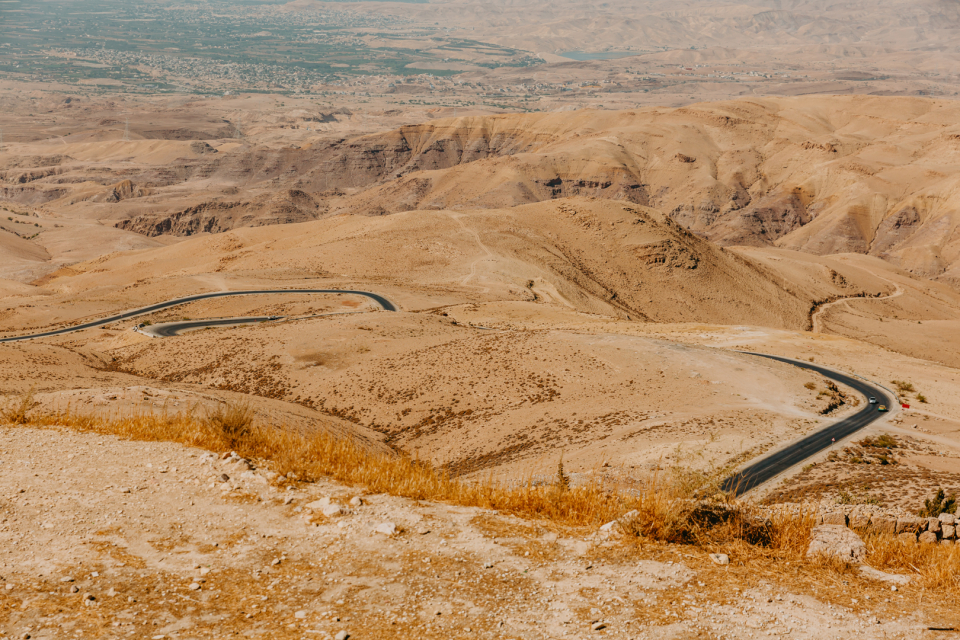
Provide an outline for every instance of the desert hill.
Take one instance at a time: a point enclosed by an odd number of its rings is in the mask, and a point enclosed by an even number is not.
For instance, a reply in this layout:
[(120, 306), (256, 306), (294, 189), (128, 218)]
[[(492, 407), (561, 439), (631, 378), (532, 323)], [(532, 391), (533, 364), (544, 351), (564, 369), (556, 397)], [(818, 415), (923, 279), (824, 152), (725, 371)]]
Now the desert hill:
[[(299, 148), (255, 149), (222, 144), (220, 153), (198, 153), (188, 146), (176, 150), (177, 170), (167, 169), (156, 145), (190, 145), (181, 141), (118, 143), (143, 156), (125, 174), (136, 188), (150, 189), (148, 196), (125, 198), (104, 208), (93, 201), (111, 197), (113, 187), (64, 186), (73, 165), (60, 163), (50, 175), (27, 166), (8, 173), (8, 197), (34, 202), (74, 215), (118, 220), (117, 226), (149, 235), (184, 235), (254, 225), (296, 222), (339, 213), (377, 215), (415, 209), (500, 208), (570, 196), (591, 196), (632, 202), (660, 209), (699, 235), (726, 245), (776, 246), (820, 254), (851, 252), (878, 256), (913, 273), (955, 284), (957, 249), (951, 239), (958, 224), (951, 209), (956, 186), (949, 168), (960, 150), (955, 104), (926, 99), (837, 96), (798, 98), (759, 98), (668, 109), (547, 113), (446, 119), (348, 139), (323, 139)], [(84, 150), (67, 147), (72, 158)]]
[[(215, 306), (189, 305), (151, 320), (274, 314), (301, 315), (300, 319), (245, 328), (203, 331), (156, 340), (129, 331), (142, 318), (91, 332), (15, 346), (16, 362), (41, 364), (46, 402), (91, 399), (108, 407), (116, 406), (134, 381), (156, 387), (186, 406), (197, 393), (246, 394), (330, 418), (342, 433), (368, 440), (376, 438), (461, 473), (495, 470), (513, 474), (554, 464), (561, 449), (573, 470), (609, 460), (643, 469), (679, 447), (695, 448), (717, 464), (794, 437), (818, 425), (826, 391), (809, 374), (708, 346), (660, 338), (677, 326), (724, 338), (726, 347), (746, 347), (765, 336), (794, 336), (809, 328), (840, 333), (856, 331), (859, 339), (941, 362), (953, 355), (960, 295), (945, 285), (930, 285), (875, 258), (855, 255), (823, 257), (775, 248), (724, 249), (684, 229), (666, 215), (638, 204), (575, 197), (501, 209), (407, 211), (388, 216), (340, 216), (306, 223), (241, 229), (187, 239), (174, 245), (105, 256), (51, 276), (35, 297), (16, 290), (5, 302), (13, 312), (0, 317), (7, 332), (63, 323), (189, 293), (231, 288), (324, 287), (372, 290), (396, 301), (402, 310), (394, 314), (332, 304), (281, 309), (253, 299)], [(71, 364), (78, 389), (70, 394), (45, 389), (62, 384), (55, 371), (78, 357), (56, 359), (57, 352), (82, 350), (91, 365)], [(90, 388), (109, 383), (113, 400)], [(931, 343), (931, 329), (945, 334), (942, 343)]]
[(955, 103), (927, 99), (853, 96), (754, 98), (676, 108), (653, 108), (619, 111), (583, 111), (447, 118), (359, 136), (300, 133), (301, 145), (246, 142), (150, 140), (34, 144), (31, 155), (3, 174), (3, 193), (9, 200), (72, 219), (102, 221), (142, 235), (178, 237), (241, 227), (301, 222), (342, 213), (380, 215), (419, 209), (499, 209), (564, 197), (587, 196), (631, 202), (659, 209), (698, 235), (724, 245), (775, 246), (823, 255), (850, 252), (876, 256), (917, 275), (957, 285), (955, 182), (950, 168), (960, 153), (960, 134)]
[(355, 281), (426, 287), (448, 291), (464, 300), (521, 300), (555, 302), (580, 311), (618, 315), (643, 321), (741, 323), (796, 329), (806, 329), (815, 301), (846, 295), (880, 295), (893, 287), (863, 271), (844, 269), (849, 274), (841, 279), (822, 265), (808, 282), (791, 282), (774, 270), (699, 238), (656, 210), (625, 202), (583, 198), (557, 200), (509, 208), (465, 211), (411, 211), (383, 217), (342, 216), (309, 223), (238, 229), (224, 235), (201, 237), (154, 250), (116, 254), (79, 266), (47, 285), (77, 296), (111, 287), (163, 288), (165, 282), (207, 273), (242, 274), (257, 272), (272, 279), (332, 274)]
[[(918, 99), (888, 99), (857, 97), (745, 100), (675, 109), (539, 114), (437, 122), (423, 126), (418, 137), (405, 130), (404, 141), (416, 140), (411, 168), (438, 169), (409, 174), (348, 200), (340, 211), (376, 213), (415, 208), (497, 207), (558, 197), (585, 195), (637, 202), (666, 211), (689, 230), (726, 245), (772, 245), (820, 254), (853, 252), (879, 256), (916, 274), (956, 284), (956, 248), (950, 239), (958, 225), (950, 205), (956, 187), (948, 166), (960, 149), (954, 104)], [(508, 157), (489, 158), (444, 169), (451, 155), (471, 158), (471, 149), (503, 149)], [(518, 138), (527, 144), (503, 144), (504, 139)]]
[(44, 292), (30, 308), (22, 308), (23, 297), (11, 298), (7, 304), (20, 309), (1, 324), (6, 331), (23, 331), (119, 311), (136, 305), (221, 288), (272, 288), (288, 281), (301, 288), (315, 285), (304, 277), (332, 283), (334, 287), (376, 290), (394, 299), (406, 311), (456, 304), (513, 301), (552, 305), (576, 311), (647, 322), (695, 322), (834, 332), (881, 344), (896, 350), (952, 364), (954, 351), (933, 346), (927, 339), (929, 330), (942, 333), (942, 344), (953, 344), (960, 296), (952, 287), (916, 278), (876, 257), (854, 255), (826, 257), (769, 247), (725, 249), (688, 231), (670, 217), (641, 205), (603, 199), (569, 198), (499, 209), (405, 211), (387, 216), (338, 216), (306, 223), (235, 229), (227, 233), (201, 236), (147, 250), (110, 254), (54, 273), (44, 280)]

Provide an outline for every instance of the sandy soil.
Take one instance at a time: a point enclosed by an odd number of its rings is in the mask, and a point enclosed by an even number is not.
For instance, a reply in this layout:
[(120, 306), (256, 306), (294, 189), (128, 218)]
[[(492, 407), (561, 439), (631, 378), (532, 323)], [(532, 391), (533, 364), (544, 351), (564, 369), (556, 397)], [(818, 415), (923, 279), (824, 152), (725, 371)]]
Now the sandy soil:
[[(772, 634), (788, 638), (913, 637), (931, 623), (949, 624), (955, 616), (927, 599), (913, 607), (913, 591), (890, 592), (888, 585), (848, 575), (842, 590), (783, 572), (747, 585), (736, 560), (726, 568), (713, 565), (703, 552), (652, 547), (640, 554), (592, 532), (557, 531), (493, 512), (397, 499), (325, 482), (281, 492), (271, 484), (269, 468), (252, 470), (244, 463), (169, 444), (126, 442), (110, 437), (8, 427), (0, 455), (7, 472), (0, 475), (2, 519), (0, 553), (0, 632), (9, 637), (53, 638), (62, 636), (207, 638), (235, 632), (252, 637), (331, 637), (344, 630), (353, 638), (396, 637), (551, 638), (590, 635), (617, 638), (681, 638), (704, 634), (724, 638)], [(325, 518), (308, 505), (324, 498), (342, 506), (343, 514)], [(393, 536), (376, 532), (385, 523), (397, 528)], [(591, 631), (598, 620), (605, 628)]]

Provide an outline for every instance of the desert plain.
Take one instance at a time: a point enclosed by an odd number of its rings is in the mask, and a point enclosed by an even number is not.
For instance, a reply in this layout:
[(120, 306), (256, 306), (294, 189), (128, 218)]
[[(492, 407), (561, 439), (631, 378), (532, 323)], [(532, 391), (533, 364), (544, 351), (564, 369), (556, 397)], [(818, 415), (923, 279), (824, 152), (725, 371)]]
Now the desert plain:
[[(565, 638), (940, 637), (960, 626), (953, 498), (960, 490), (960, 134), (953, 10), (942, 3), (883, 2), (875, 12), (847, 5), (605, 4), (586, 14), (574, 3), (239, 3), (233, 15), (217, 4), (117, 7), (98, 25), (11, 3), (11, 47), (0, 48), (0, 367), (4, 433), (0, 453), (0, 636), (12, 638)], [(856, 376), (888, 394), (887, 412), (742, 496), (718, 492), (723, 477), (873, 407), (863, 394), (814, 371), (755, 354), (779, 356)], [(767, 526), (765, 534), (689, 532), (652, 506), (662, 529), (640, 529), (625, 511), (668, 493), (666, 505), (716, 504)], [(867, 541), (854, 563), (805, 556), (812, 527), (842, 522)], [(200, 299), (102, 323), (97, 320), (188, 296), (242, 291), (270, 293)], [(126, 25), (174, 23), (182, 50)], [(89, 30), (131, 47), (94, 47)], [(252, 445), (251, 432), (285, 445)], [(574, 495), (589, 496), (588, 506), (566, 507)]]

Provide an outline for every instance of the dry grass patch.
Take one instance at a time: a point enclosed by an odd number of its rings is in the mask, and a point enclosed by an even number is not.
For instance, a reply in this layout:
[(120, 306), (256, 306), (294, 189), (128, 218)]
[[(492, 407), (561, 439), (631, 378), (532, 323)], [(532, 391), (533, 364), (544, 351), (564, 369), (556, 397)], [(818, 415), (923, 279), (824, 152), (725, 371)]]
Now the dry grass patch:
[(956, 545), (934, 544), (918, 544), (906, 543), (890, 535), (869, 534), (863, 537), (868, 553), (868, 560), (871, 566), (884, 571), (899, 572), (906, 570), (913, 575), (918, 586), (924, 589), (947, 592), (956, 596), (960, 595), (960, 548)]
[[(313, 482), (326, 477), (348, 485), (363, 486), (368, 492), (496, 510), (539, 523), (532, 530), (519, 526), (517, 533), (524, 537), (542, 527), (582, 535), (633, 510), (633, 517), (623, 520), (624, 548), (648, 556), (652, 550), (672, 547), (690, 550), (708, 568), (707, 552), (720, 552), (729, 554), (736, 564), (723, 569), (729, 574), (746, 570), (749, 575), (767, 576), (778, 583), (786, 575), (811, 585), (830, 576), (846, 578), (848, 568), (805, 559), (815, 513), (781, 513), (767, 518), (752, 505), (713, 492), (722, 470), (712, 474), (669, 473), (653, 476), (642, 490), (625, 492), (594, 481), (573, 488), (560, 481), (550, 485), (506, 484), (488, 478), (473, 482), (462, 481), (411, 457), (373, 452), (354, 442), (321, 433), (303, 434), (253, 423), (249, 407), (228, 407), (205, 417), (184, 413), (172, 415), (141, 414), (110, 418), (66, 412), (29, 417), (28, 424), (44, 427), (64, 427), (140, 441), (170, 441), (218, 452), (231, 450), (271, 468), (288, 481)], [(881, 570), (918, 575), (917, 587), (960, 595), (957, 577), (960, 566), (960, 549), (936, 545), (903, 545), (895, 540), (868, 536), (869, 562)], [(695, 498), (705, 485), (712, 500)]]
[(430, 500), (491, 509), (574, 526), (603, 524), (630, 509), (632, 501), (625, 496), (607, 490), (598, 482), (564, 490), (552, 486), (508, 485), (489, 479), (478, 482), (462, 482), (412, 457), (371, 452), (355, 442), (321, 433), (304, 434), (254, 423), (248, 406), (223, 408), (204, 417), (197, 417), (188, 412), (169, 415), (139, 414), (115, 417), (80, 414), (69, 411), (33, 416), (26, 422), (34, 426), (63, 427), (140, 441), (168, 441), (218, 452), (231, 450), (244, 457), (261, 461), (286, 479), (310, 483), (327, 477), (349, 485), (365, 487), (369, 491), (420, 500)]
[(34, 389), (32, 388), (20, 397), (9, 402), (7, 406), (0, 410), (0, 421), (6, 422), (16, 425), (23, 425), (29, 423), (31, 419), (29, 414), (36, 405), (34, 397)]

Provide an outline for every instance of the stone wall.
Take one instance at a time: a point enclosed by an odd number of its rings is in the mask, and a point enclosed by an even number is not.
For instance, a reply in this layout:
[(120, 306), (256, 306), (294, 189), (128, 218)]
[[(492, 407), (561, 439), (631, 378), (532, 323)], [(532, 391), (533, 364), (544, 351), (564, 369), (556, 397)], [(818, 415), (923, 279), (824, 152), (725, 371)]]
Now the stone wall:
[(831, 524), (842, 525), (861, 532), (875, 532), (893, 534), (906, 541), (930, 543), (955, 544), (957, 539), (957, 520), (955, 515), (945, 513), (936, 518), (924, 518), (904, 516), (896, 517), (879, 514), (856, 513), (852, 514), (837, 511), (820, 514), (817, 524)]

